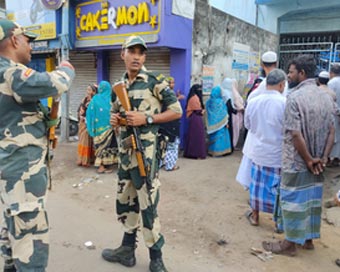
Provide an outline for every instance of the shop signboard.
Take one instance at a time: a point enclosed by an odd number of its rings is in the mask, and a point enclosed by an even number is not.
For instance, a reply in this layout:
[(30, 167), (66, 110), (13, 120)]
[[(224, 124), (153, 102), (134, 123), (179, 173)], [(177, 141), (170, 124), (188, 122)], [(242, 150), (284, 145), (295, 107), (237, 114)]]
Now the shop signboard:
[(37, 40), (41, 40), (56, 39), (56, 14), (55, 10), (45, 8), (45, 7), (40, 0), (6, 0), (7, 18), (16, 22), (28, 30), (37, 34), (38, 36)]
[(143, 1), (133, 0), (117, 1), (113, 0), (101, 1), (95, 0), (80, 3), (75, 7), (76, 43), (76, 47), (89, 47), (94, 46), (117, 45), (123, 43), (127, 36), (134, 35), (142, 35), (146, 42), (157, 42), (162, 22), (161, 13), (162, 0), (147, 0)]

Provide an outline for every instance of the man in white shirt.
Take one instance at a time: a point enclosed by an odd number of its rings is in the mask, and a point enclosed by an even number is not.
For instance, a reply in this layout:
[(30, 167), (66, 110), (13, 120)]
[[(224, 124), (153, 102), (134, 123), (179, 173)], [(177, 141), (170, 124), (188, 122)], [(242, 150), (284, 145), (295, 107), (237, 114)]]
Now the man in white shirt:
[[(340, 164), (340, 116), (337, 114), (335, 117), (335, 141), (332, 150), (330, 154), (330, 160), (327, 164), (327, 166), (339, 166)], [(330, 70), (330, 79), (328, 82), (328, 87), (335, 92), (336, 96), (336, 99), (337, 107), (340, 108), (340, 65), (338, 64), (333, 64)]]
[(254, 137), (253, 145), (251, 149), (250, 156), (252, 158), (251, 175), (251, 181), (249, 189), (250, 195), (250, 203), (252, 210), (245, 214), (251, 225), (256, 226), (259, 224), (259, 212), (274, 213), (274, 206), (277, 194), (277, 189), (280, 184), (281, 175), (281, 162), (282, 152), (284, 112), (286, 99), (282, 94), (284, 90), (286, 82), (286, 73), (280, 69), (274, 69), (267, 75), (266, 90), (261, 94), (250, 100), (245, 112), (245, 126)]
[[(250, 173), (251, 175), (251, 166), (252, 158), (250, 155), (251, 151), (252, 153), (253, 141), (257, 140), (255, 139), (250, 131), (248, 131), (246, 139), (242, 150), (243, 154), (242, 160), (237, 174), (236, 179), (246, 190), (249, 189), (251, 178)], [(276, 68), (277, 64), (277, 54), (272, 51), (267, 51), (262, 55), (261, 60), (261, 65), (264, 71), (267, 76), (272, 70)], [(263, 93), (266, 89), (266, 79), (264, 79), (258, 87), (248, 95), (247, 102), (259, 95)]]
[[(264, 53), (261, 58), (261, 67), (262, 67), (264, 71), (266, 76), (274, 69), (277, 68), (277, 55), (275, 52), (271, 51), (268, 51)], [(266, 78), (265, 78), (256, 89), (249, 94), (247, 102), (248, 101), (249, 101), (253, 98), (261, 94), (266, 91)]]

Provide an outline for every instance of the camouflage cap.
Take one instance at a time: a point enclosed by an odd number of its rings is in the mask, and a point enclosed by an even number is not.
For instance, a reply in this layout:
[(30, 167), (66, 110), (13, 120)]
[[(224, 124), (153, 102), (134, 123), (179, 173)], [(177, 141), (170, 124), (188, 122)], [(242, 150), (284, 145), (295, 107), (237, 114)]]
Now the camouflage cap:
[(6, 19), (0, 19), (0, 41), (1, 41), (9, 37), (23, 34), (31, 40), (33, 40), (37, 38), (37, 34), (27, 31), (22, 27), (16, 23), (10, 20)]
[(146, 50), (147, 50), (147, 46), (144, 40), (139, 36), (131, 36), (129, 37), (125, 40), (125, 41), (122, 46), (122, 49), (125, 49), (136, 45), (140, 45), (144, 47), (145, 49)]

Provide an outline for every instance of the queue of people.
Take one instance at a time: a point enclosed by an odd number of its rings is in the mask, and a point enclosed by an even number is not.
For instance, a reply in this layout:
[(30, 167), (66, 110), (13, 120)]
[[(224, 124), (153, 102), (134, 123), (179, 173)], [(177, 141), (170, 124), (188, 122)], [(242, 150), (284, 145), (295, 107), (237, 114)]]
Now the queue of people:
[[(275, 232), (284, 233), (284, 239), (279, 241), (263, 241), (262, 245), (264, 250), (279, 254), (290, 256), (296, 256), (298, 246), (306, 250), (314, 250), (313, 240), (320, 238), (321, 214), (323, 186), (324, 177), (323, 173), (330, 156), (334, 144), (335, 126), (338, 116), (334, 102), (334, 94), (321, 85), (326, 83), (322, 78), (327, 77), (327, 73), (320, 73), (318, 79), (320, 86), (318, 86), (315, 76), (316, 68), (316, 63), (312, 55), (303, 55), (291, 60), (288, 69), (288, 83), (289, 91), (285, 91), (286, 76), (284, 72), (274, 67), (267, 72), (264, 81), (264, 88), (253, 92), (253, 96), (249, 96), (245, 113), (245, 127), (249, 130), (243, 152), (246, 148), (238, 173), (237, 179), (249, 192), (251, 210), (245, 214), (251, 226), (259, 226), (259, 211), (271, 213), (275, 222)], [(272, 54), (272, 61), (276, 56)], [(336, 64), (332, 69), (338, 68)]]

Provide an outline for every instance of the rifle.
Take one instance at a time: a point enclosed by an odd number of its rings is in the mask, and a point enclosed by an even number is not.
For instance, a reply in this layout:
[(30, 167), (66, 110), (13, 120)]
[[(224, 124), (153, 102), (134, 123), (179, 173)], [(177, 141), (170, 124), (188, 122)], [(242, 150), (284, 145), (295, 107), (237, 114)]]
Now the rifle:
[[(60, 97), (54, 97), (53, 99), (52, 97), (52, 102), (51, 109), (49, 115), (50, 120), (54, 120), (58, 118), (59, 105), (60, 101)], [(48, 135), (49, 133), (48, 138), (51, 144), (52, 149), (55, 149), (57, 145), (58, 139), (56, 135), (55, 134), (55, 126), (53, 126), (49, 128)]]
[[(155, 214), (155, 210), (153, 204), (151, 196), (151, 191), (153, 188), (151, 182), (150, 169), (150, 165), (147, 160), (145, 154), (145, 149), (141, 141), (140, 137), (140, 133), (138, 127), (131, 126), (133, 134), (128, 137), (122, 141), (122, 145), (126, 147), (131, 147), (135, 150), (138, 167), (140, 175), (144, 181), (146, 185), (149, 200), (154, 214)], [(121, 81), (114, 84), (113, 89), (115, 93), (120, 101), (125, 111), (131, 111), (131, 106), (130, 102), (124, 82)], [(126, 119), (123, 115), (122, 120), (119, 125), (127, 125)]]

